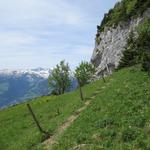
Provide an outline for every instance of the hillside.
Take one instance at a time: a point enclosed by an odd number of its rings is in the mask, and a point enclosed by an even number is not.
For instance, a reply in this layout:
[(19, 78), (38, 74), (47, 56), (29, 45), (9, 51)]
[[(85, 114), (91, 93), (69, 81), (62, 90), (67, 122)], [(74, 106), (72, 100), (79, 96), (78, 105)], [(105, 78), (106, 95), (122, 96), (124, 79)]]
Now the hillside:
[(100, 91), (96, 97), (93, 101), (90, 107), (86, 109), (74, 123), (63, 135), (59, 137), (58, 143), (53, 146), (53, 149), (60, 149), (64, 150), (69, 148), (86, 150), (88, 149), (97, 150), (101, 149), (112, 150), (120, 149), (125, 150), (146, 150), (150, 149), (150, 139), (149, 135), (150, 131), (150, 100), (150, 76), (144, 73), (133, 67), (134, 68), (130, 68), (122, 70), (113, 74), (111, 77), (107, 78), (107, 83), (104, 84), (99, 81), (99, 83), (94, 83)]
[[(88, 78), (88, 82), (82, 87), (84, 100), (81, 101), (79, 92), (81, 89), (77, 88), (77, 80), (70, 75), (72, 86), (67, 91), (73, 91), (57, 96), (45, 96), (50, 89), (48, 89), (48, 79), (38, 74), (36, 69), (29, 72), (19, 72), (15, 71), (4, 74), (0, 72), (0, 107), (8, 105), (13, 103), (14, 105), (7, 108), (0, 109), (0, 150), (87, 150), (150, 150), (150, 63), (150, 4), (150, 0), (122, 0), (115, 5), (104, 17), (100, 25), (97, 26), (97, 31), (95, 41), (95, 47), (91, 58), (91, 62), (96, 69), (96, 74), (93, 73), (91, 78)], [(30, 104), (41, 126), (47, 135), (39, 131), (27, 107), (28, 102)], [(84, 71), (82, 74), (79, 69), (79, 75), (86, 77), (89, 70), (83, 67)], [(63, 74), (55, 72), (61, 79)], [(58, 76), (59, 86), (63, 85)], [(82, 78), (77, 77), (80, 85)], [(57, 64), (58, 71), (61, 70)], [(18, 101), (23, 103), (17, 105)], [(141, 27), (141, 32), (137, 31)], [(34, 96), (42, 96), (37, 98)], [(33, 98), (26, 101), (23, 100)]]
[[(52, 90), (49, 86), (48, 83), (48, 78), (51, 72), (51, 70), (50, 69), (38, 68), (36, 69), (29, 69), (25, 70), (21, 69), (15, 70), (0, 70), (0, 108), (1, 108), (16, 104), (26, 101), (29, 99), (30, 99), (41, 96), (50, 94)], [(70, 91), (74, 90), (77, 86), (77, 82), (75, 78), (71, 75), (70, 74), (71, 82), (72, 83), (68, 91)]]
[[(85, 86), (83, 90), (87, 101), (94, 93), (95, 97), (86, 110), (84, 110), (70, 127), (58, 137), (58, 144), (53, 145), (53, 149), (60, 149), (65, 150), (70, 148), (75, 149), (82, 147), (82, 149), (137, 149), (150, 149), (149, 140), (150, 142), (149, 134), (150, 130), (149, 126), (150, 122), (150, 111), (149, 109), (150, 105), (149, 101), (150, 97), (150, 78), (148, 74), (140, 71), (139, 67), (133, 67), (131, 68), (123, 69), (106, 78), (106, 83), (100, 80)], [(0, 126), (1, 130), (0, 135), (0, 147), (4, 150), (9, 150), (16, 149), (14, 150), (43, 149), (45, 146), (40, 142), (44, 140), (42, 134), (40, 134), (33, 121), (26, 107), (26, 103), (15, 106), (0, 111)], [(83, 106), (83, 102), (80, 101), (78, 90), (59, 96), (48, 96), (39, 98), (31, 101), (31, 105), (43, 128), (55, 135), (58, 128), (66, 121), (68, 117), (76, 113), (77, 109)], [(98, 90), (97, 94), (94, 92)], [(58, 107), (60, 112), (58, 114)]]

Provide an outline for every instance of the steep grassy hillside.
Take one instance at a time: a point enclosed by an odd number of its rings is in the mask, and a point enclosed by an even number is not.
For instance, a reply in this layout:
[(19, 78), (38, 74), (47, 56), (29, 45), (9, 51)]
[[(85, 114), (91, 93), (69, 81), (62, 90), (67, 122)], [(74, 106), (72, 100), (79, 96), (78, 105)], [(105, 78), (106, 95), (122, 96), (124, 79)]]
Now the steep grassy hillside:
[[(0, 110), (0, 150), (27, 150), (32, 149), (36, 145), (42, 141), (43, 141), (43, 135), (39, 133), (26, 106), (26, 103), (18, 105), (2, 110)], [(75, 110), (83, 105), (79, 97), (78, 91), (73, 91), (75, 92), (68, 93), (61, 96), (50, 96), (42, 97), (32, 100), (34, 101), (29, 101), (41, 125), (45, 130), (50, 132), (51, 133), (55, 133), (55, 131), (70, 115), (74, 113)], [(96, 85), (92, 85), (92, 84), (85, 87), (84, 92), (85, 97), (89, 97), (94, 91), (96, 87)], [(58, 113), (58, 108), (60, 112), (60, 114), (58, 114)]]
[[(106, 84), (101, 80), (95, 82), (84, 87), (84, 94), (87, 100), (98, 88), (100, 91), (87, 109), (83, 111), (77, 119), (59, 138), (58, 143), (53, 146), (53, 149), (59, 150), (75, 149), (82, 147), (82, 149), (90, 149), (94, 150), (99, 149), (112, 149), (116, 150), (125, 149), (150, 149), (150, 109), (150, 76), (142, 71), (136, 67), (124, 69), (106, 78)], [(26, 107), (26, 103), (15, 106), (0, 111), (0, 149), (5, 150), (20, 150), (43, 149), (44, 147), (41, 142), (43, 139), (43, 135), (38, 132)], [(31, 105), (43, 128), (48, 131), (54, 134), (57, 128), (64, 123), (69, 116), (75, 113), (75, 111), (83, 105), (78, 95), (78, 91), (75, 91), (61, 96), (43, 97), (31, 101)], [(60, 114), (56, 113), (59, 107)]]
[(58, 144), (53, 145), (53, 149), (60, 150), (74, 149), (91, 150), (150, 150), (150, 88), (150, 77), (145, 73), (140, 71), (136, 68), (128, 68), (115, 73), (111, 77), (107, 79), (107, 83), (103, 84), (99, 82), (96, 82), (95, 85), (101, 89), (100, 93), (97, 95), (90, 107), (86, 109), (74, 123), (59, 139)]

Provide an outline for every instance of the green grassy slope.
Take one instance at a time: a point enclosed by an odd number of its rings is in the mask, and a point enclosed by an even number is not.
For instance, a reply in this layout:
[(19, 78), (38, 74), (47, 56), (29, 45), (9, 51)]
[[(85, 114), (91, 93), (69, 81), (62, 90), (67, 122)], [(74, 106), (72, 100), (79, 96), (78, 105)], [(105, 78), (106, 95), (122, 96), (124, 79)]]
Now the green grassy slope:
[[(26, 103), (18, 105), (0, 111), (0, 149), (3, 150), (25, 150), (32, 149), (43, 140), (43, 135), (38, 131), (26, 106)], [(83, 105), (78, 95), (78, 91), (74, 91), (74, 92), (63, 94), (65, 95), (59, 96), (51, 96), (41, 97), (34, 100), (30, 102), (31, 105), (43, 129), (48, 131), (51, 133), (55, 133), (55, 131), (69, 116), (75, 112), (75, 110)], [(85, 97), (89, 97), (94, 91), (96, 87), (91, 85), (89, 85), (85, 87)], [(59, 107), (60, 114), (58, 116), (57, 111)]]
[(142, 72), (135, 68), (128, 68), (115, 73), (107, 79), (107, 83), (105, 85), (98, 82), (95, 83), (96, 86), (101, 88), (100, 92), (96, 97), (91, 106), (84, 111), (74, 123), (59, 139), (58, 144), (54, 145), (52, 149), (61, 150), (73, 149), (92, 150), (150, 150), (150, 88), (150, 77), (146, 73)]
[[(86, 144), (82, 149), (113, 149), (117, 150), (124, 149), (149, 149), (150, 147), (150, 109), (150, 77), (146, 73), (142, 72), (138, 69), (133, 67), (134, 68), (124, 69), (119, 71), (107, 78), (107, 82), (105, 83), (101, 80), (97, 81), (85, 86), (83, 90), (87, 100), (98, 88), (100, 92), (93, 101), (90, 107), (80, 114), (79, 118), (71, 125), (59, 139), (58, 144), (54, 145), (53, 149), (58, 149), (66, 150), (70, 148), (76, 149), (81, 144)], [(26, 103), (15, 106), (0, 111), (0, 149), (5, 150), (20, 150), (37, 149), (42, 148), (40, 143), (42, 142), (43, 135), (38, 132), (26, 107)], [(83, 105), (79, 97), (78, 90), (70, 93), (67, 93), (61, 96), (52, 96), (42, 97), (32, 101), (30, 103), (43, 128), (55, 134), (56, 129), (71, 115), (74, 114), (77, 109)], [(60, 110), (60, 115), (57, 114), (58, 107)]]

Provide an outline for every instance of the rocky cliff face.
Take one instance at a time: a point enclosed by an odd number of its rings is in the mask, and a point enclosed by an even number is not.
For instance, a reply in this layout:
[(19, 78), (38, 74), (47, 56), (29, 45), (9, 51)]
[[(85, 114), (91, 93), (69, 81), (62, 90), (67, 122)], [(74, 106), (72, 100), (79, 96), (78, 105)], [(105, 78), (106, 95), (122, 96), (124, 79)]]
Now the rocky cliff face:
[(113, 70), (117, 67), (122, 56), (122, 53), (127, 42), (127, 40), (131, 32), (134, 32), (136, 35), (136, 27), (145, 20), (149, 18), (150, 18), (150, 9), (147, 9), (143, 14), (142, 16), (132, 20), (128, 22), (121, 22), (115, 27), (110, 27), (112, 28), (105, 27), (103, 32), (99, 32), (98, 30), (97, 36), (95, 40), (95, 46), (91, 60), (91, 61), (97, 69), (96, 75), (100, 76), (104, 74), (106, 75), (111, 74)]

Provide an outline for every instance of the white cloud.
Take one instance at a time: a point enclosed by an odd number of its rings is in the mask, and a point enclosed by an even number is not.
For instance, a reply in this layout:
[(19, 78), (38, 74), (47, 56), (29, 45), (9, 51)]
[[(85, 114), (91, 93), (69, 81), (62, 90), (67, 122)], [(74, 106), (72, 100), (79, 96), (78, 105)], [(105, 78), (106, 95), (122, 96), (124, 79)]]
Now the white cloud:
[(81, 21), (82, 23), (82, 13), (75, 7), (67, 2), (66, 2), (63, 0), (10, 0), (4, 0), (6, 1), (0, 0), (0, 14), (1, 24), (6, 24), (8, 25), (10, 23), (16, 25), (30, 26), (34, 25), (36, 26), (40, 25), (37, 23), (42, 23), (48, 25), (57, 25), (61, 24), (78, 25)]
[(1, 40), (0, 47), (17, 47), (25, 45), (33, 44), (33, 43), (37, 42), (37, 41), (36, 37), (34, 37), (30, 35), (23, 33), (17, 32), (19, 33), (15, 32), (1, 32), (0, 37), (0, 42)]
[(87, 45), (78, 45), (74, 47), (74, 54), (79, 55), (86, 56), (90, 56), (93, 49), (94, 45), (89, 46)]
[(96, 32), (96, 26), (100, 20), (99, 18), (102, 18), (101, 11), (108, 6), (108, 4), (112, 3), (118, 0), (110, 0), (103, 1), (96, 0), (94, 1), (84, 0), (22, 0), (0, 0), (0, 68), (21, 68), (48, 67), (52, 67), (57, 64), (60, 60), (65, 59), (74, 67), (82, 60), (89, 60), (94, 46), (94, 35)]

